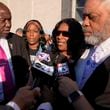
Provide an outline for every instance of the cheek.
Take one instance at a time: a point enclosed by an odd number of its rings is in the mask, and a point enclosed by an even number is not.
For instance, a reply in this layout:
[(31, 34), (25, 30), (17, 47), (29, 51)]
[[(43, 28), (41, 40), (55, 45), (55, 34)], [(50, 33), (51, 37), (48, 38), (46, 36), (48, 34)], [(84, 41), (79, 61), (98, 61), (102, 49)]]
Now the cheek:
[(3, 32), (5, 26), (6, 25), (2, 23), (1, 25), (0, 23), (0, 32)]
[(65, 46), (65, 50), (67, 50), (68, 46), (66, 42), (64, 48)]
[(65, 40), (68, 41), (69, 39), (69, 37), (65, 37)]
[(57, 40), (60, 38), (57, 36), (54, 38)]
[(66, 42), (61, 45), (58, 45), (59, 50), (61, 50), (66, 51), (67, 49), (67, 43)]
[(35, 36), (38, 40), (41, 36), (40, 34), (34, 34), (34, 38)]
[(99, 22), (96, 23), (92, 22), (90, 24), (92, 32), (99, 32), (103, 29), (101, 29), (103, 26), (103, 24)]
[(25, 34), (27, 39), (29, 37), (29, 33), (28, 33)]

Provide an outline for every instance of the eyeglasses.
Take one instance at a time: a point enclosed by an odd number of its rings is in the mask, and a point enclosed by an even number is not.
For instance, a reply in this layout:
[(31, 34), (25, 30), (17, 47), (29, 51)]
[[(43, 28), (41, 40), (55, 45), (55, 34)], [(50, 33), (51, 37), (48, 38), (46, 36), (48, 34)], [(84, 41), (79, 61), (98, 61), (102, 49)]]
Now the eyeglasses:
[(59, 36), (61, 34), (66, 37), (69, 37), (70, 35), (70, 33), (66, 31), (56, 31), (55, 35), (56, 33), (56, 36)]

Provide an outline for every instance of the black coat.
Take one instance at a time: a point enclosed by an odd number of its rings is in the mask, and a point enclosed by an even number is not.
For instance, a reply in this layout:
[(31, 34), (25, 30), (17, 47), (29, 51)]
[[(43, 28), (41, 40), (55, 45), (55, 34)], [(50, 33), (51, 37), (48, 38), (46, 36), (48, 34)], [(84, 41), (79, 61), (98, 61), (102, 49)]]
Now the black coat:
[[(110, 110), (110, 101), (107, 100), (110, 99), (110, 57), (107, 58), (107, 59), (98, 66), (90, 77), (85, 84), (82, 90), (82, 91), (87, 99), (94, 108), (96, 110)], [(109, 108), (103, 106), (108, 106), (109, 104)]]

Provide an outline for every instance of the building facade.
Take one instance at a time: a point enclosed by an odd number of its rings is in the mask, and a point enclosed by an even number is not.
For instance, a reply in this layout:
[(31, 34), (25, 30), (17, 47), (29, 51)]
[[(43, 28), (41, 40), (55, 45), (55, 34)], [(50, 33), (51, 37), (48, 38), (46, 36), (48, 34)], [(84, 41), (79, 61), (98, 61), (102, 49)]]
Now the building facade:
[(36, 19), (40, 21), (44, 28), (45, 32), (51, 34), (51, 32), (55, 25), (58, 21), (64, 18), (72, 17), (77, 19), (77, 20), (81, 22), (82, 20), (82, 12), (85, 1), (86, 0), (0, 0), (0, 2), (2, 2), (6, 4), (10, 9), (12, 13), (12, 26), (11, 31), (14, 32), (15, 32), (16, 29), (20, 27), (23, 28), (23, 27), (28, 20), (32, 19)]

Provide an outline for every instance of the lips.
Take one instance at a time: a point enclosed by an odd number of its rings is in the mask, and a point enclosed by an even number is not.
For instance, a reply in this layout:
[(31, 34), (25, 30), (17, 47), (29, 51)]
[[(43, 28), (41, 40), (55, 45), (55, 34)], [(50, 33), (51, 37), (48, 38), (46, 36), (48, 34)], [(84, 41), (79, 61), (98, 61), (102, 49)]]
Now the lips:
[(92, 33), (89, 29), (83, 28), (83, 31), (85, 36), (89, 36), (93, 34)]
[(93, 33), (91, 31), (85, 28), (83, 28), (84, 35), (87, 36), (89, 36)]
[(34, 39), (28, 39), (29, 42), (35, 42)]
[(6, 30), (4, 30), (5, 35), (6, 34), (10, 32), (10, 30), (8, 29)]
[(90, 32), (84, 32), (84, 35), (87, 36), (91, 36), (92, 33)]
[(65, 44), (65, 42), (59, 42), (56, 44), (60, 46)]

